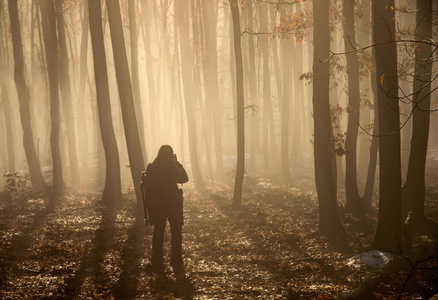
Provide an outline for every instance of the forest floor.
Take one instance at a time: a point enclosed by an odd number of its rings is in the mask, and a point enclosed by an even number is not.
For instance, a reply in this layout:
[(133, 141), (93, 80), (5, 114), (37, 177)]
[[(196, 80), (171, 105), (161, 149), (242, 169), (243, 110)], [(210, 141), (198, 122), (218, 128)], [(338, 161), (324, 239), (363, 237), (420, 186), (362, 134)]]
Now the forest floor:
[[(217, 186), (205, 192), (196, 192), (191, 184), (185, 185), (185, 224), (183, 230), (183, 252), (186, 269), (186, 278), (176, 278), (168, 265), (164, 274), (154, 274), (148, 269), (152, 228), (135, 221), (135, 202), (131, 191), (126, 192), (122, 208), (116, 212), (107, 212), (100, 200), (100, 193), (68, 193), (55, 204), (44, 198), (30, 199), (23, 203), (0, 201), (0, 298), (7, 299), (267, 299), (331, 299), (335, 298), (394, 299), (398, 297), (407, 277), (412, 274), (403, 294), (403, 299), (426, 299), (438, 293), (438, 261), (431, 259), (417, 265), (414, 271), (410, 268), (376, 269), (363, 265), (348, 265), (348, 258), (366, 250), (372, 238), (377, 216), (376, 209), (362, 220), (353, 217), (341, 206), (341, 217), (347, 232), (349, 249), (331, 244), (318, 231), (318, 205), (313, 180), (304, 176), (296, 176), (290, 186), (276, 186), (259, 178), (247, 176), (242, 210), (235, 211), (230, 208), (232, 189), (226, 186)], [(429, 218), (438, 220), (438, 158), (428, 169), (426, 211)], [(414, 239), (414, 250), (419, 254), (437, 255), (437, 239), (422, 235)], [(169, 265), (169, 232), (167, 229), (165, 244), (166, 261)]]

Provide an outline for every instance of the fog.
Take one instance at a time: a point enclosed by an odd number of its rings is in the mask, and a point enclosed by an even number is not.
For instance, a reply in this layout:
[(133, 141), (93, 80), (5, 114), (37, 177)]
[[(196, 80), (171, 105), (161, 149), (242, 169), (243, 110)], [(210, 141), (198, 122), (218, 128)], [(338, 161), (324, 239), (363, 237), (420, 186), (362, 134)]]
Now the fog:
[[(186, 101), (191, 101), (197, 151), (202, 177), (205, 181), (232, 181), (236, 158), (236, 119), (233, 75), (234, 70), (229, 3), (193, 1), (190, 5), (190, 16), (187, 20), (190, 51), (191, 85), (189, 93), (185, 95), (182, 77), (184, 72), (181, 65), (182, 49), (175, 30), (174, 5), (170, 1), (154, 2), (139, 1), (135, 3), (135, 11), (137, 58), (133, 58), (130, 47), (134, 44), (130, 33), (127, 1), (121, 1), (121, 12), (133, 90), (137, 89), (133, 77), (138, 76), (138, 92), (135, 109), (140, 135), (146, 148), (142, 149), (149, 162), (155, 158), (160, 144), (170, 144), (182, 163), (191, 169), (187, 120)], [(279, 64), (287, 63), (291, 69), (288, 82), (291, 101), (289, 112), (290, 119), (288, 140), (292, 172), (299, 172), (312, 165), (311, 150), (312, 128), (310, 99), (311, 93), (308, 81), (299, 79), (301, 74), (311, 69), (311, 43), (307, 41), (296, 41), (291, 34), (264, 34), (269, 31), (275, 33), (282, 11), (275, 7), (250, 5), (243, 10), (241, 27), (250, 32), (260, 32), (259, 13), (268, 21), (261, 35), (242, 34), (245, 75), (245, 107), (247, 172), (259, 173), (270, 180), (281, 181), (280, 169), (281, 97), (283, 83)], [(81, 188), (87, 188), (91, 183), (103, 183), (104, 156), (99, 128), (91, 43), (87, 20), (86, 2), (70, 1), (63, 4), (67, 49), (58, 48), (59, 52), (66, 51), (68, 56), (73, 120)], [(41, 22), (40, 6), (33, 1), (18, 1), (22, 40), (25, 62), (25, 78), (30, 90), (31, 122), (35, 145), (45, 178), (51, 181), (50, 116), (50, 96)], [(3, 93), (3, 102), (10, 102), (15, 170), (28, 170), (22, 142), (23, 133), (20, 121), (19, 104), (14, 83), (14, 65), (7, 5), (2, 2), (2, 60), (6, 63), (1, 73), (6, 89)], [(123, 177), (129, 182), (129, 166), (108, 21), (103, 7), (103, 23), (113, 124), (118, 146)], [(67, 133), (64, 107), (65, 97), (60, 90), (60, 143), (63, 171), (67, 185), (71, 185), (71, 160), (69, 156), (69, 138)], [(9, 172), (6, 142), (1, 149), (1, 165), (4, 172)], [(284, 63), (280, 49), (285, 43), (295, 54)], [(306, 6), (288, 10), (306, 12)], [(138, 71), (138, 75), (132, 75), (133, 63)], [(1, 136), (6, 140), (6, 131), (3, 125)], [(86, 53), (80, 47), (87, 47)], [(263, 62), (269, 66), (262, 68)], [(219, 163), (217, 155), (222, 155)]]
[[(155, 157), (161, 144), (169, 144), (197, 182), (206, 182), (210, 187), (217, 183), (232, 183), (236, 169), (237, 151), (236, 65), (234, 56), (233, 27), (230, 5), (227, 1), (193, 1), (181, 3), (161, 1), (120, 1), (120, 7), (129, 76), (118, 75), (129, 81), (136, 115), (127, 117), (136, 120), (145, 167)], [(250, 1), (241, 4), (240, 16), (243, 69), (245, 140), (245, 174), (276, 184), (288, 184), (293, 176), (313, 176), (314, 121), (313, 116), (313, 65), (324, 61), (330, 65), (330, 99), (334, 149), (337, 154), (338, 187), (343, 188), (345, 180), (346, 131), (349, 113), (347, 63), (346, 55), (335, 55), (329, 60), (330, 53), (315, 63), (313, 58), (312, 7), (308, 2), (289, 4)], [(64, 23), (64, 39), (58, 26), (57, 52), (59, 60), (59, 143), (64, 181), (69, 186), (80, 189), (101, 187), (105, 178), (105, 155), (101, 137), (92, 46), (89, 29), (87, 1), (65, 1), (57, 5), (57, 25)], [(44, 32), (44, 8), (36, 1), (17, 1), (24, 60), (24, 78), (30, 92), (30, 121), (34, 145), (45, 181), (52, 182), (53, 155), (50, 142), (52, 128), (50, 83)], [(28, 172), (29, 168), (23, 145), (23, 135), (17, 91), (14, 81), (14, 58), (9, 13), (6, 1), (1, 2), (2, 113), (0, 162), (3, 173)], [(368, 48), (359, 52), (360, 72), (360, 111), (357, 147), (357, 180), (361, 194), (365, 187), (374, 120), (375, 92), (372, 87), (372, 51)], [(130, 102), (119, 91), (107, 7), (102, 3), (102, 21), (113, 129), (116, 137), (124, 188), (132, 184), (121, 104)], [(357, 8), (354, 23), (356, 28), (355, 47), (365, 47), (372, 44), (371, 7), (363, 0)], [(333, 4), (337, 11), (330, 16), (330, 51), (341, 54), (346, 51), (345, 17), (341, 11), (341, 5)], [(396, 11), (396, 22), (399, 33), (409, 38), (415, 20), (414, 5), (399, 0), (402, 9)], [(406, 173), (410, 136), (409, 101), (401, 101), (403, 174)], [(411, 81), (400, 73), (400, 94), (409, 95), (412, 90)], [(399, 67), (408, 69), (409, 50), (399, 46)], [(437, 119), (434, 115), (431, 119), (431, 142), (437, 144)], [(78, 181), (72, 177), (76, 168), (79, 172)], [(69, 63), (62, 68), (62, 55)], [(5, 185), (5, 178), (1, 177), (1, 186)]]

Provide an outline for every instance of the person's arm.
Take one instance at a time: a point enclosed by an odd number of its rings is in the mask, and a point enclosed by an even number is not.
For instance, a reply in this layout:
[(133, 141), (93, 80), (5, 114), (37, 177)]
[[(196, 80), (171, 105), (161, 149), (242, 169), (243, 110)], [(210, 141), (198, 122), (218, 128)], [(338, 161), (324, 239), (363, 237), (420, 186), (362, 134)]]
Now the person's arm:
[(183, 166), (177, 161), (175, 161), (175, 165), (174, 178), (176, 183), (185, 183), (189, 181), (188, 176)]

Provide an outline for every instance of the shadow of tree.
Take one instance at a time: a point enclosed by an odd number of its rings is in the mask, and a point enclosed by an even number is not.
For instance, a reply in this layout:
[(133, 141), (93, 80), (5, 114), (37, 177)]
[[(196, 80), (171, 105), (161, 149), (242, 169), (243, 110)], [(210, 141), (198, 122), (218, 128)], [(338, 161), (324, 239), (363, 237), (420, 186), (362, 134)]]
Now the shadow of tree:
[(32, 242), (33, 241), (31, 237), (32, 233), (36, 231), (40, 225), (44, 223), (49, 215), (53, 212), (58, 202), (52, 199), (47, 200), (44, 208), (36, 213), (31, 224), (27, 225), (23, 231), (19, 234), (15, 235), (11, 242), (11, 246), (5, 249), (2, 249), (2, 255), (6, 262), (9, 261), (20, 261), (22, 257), (25, 257), (26, 253), (29, 249)]
[(146, 240), (150, 230), (141, 222), (135, 222), (130, 229), (128, 233), (128, 238), (125, 242), (124, 247), (121, 254), (122, 266), (121, 265), (122, 271), (116, 285), (113, 289), (113, 293), (116, 299), (134, 299), (139, 294), (138, 287), (139, 275), (142, 271), (141, 263), (140, 262), (146, 250)]
[(169, 296), (182, 299), (193, 299), (195, 292), (195, 288), (190, 278), (185, 276), (178, 276), (174, 279), (170, 277), (165, 273), (160, 273), (153, 276), (149, 282), (152, 293), (161, 299), (161, 297)]
[(116, 214), (115, 212), (104, 212), (99, 228), (95, 231), (95, 236), (92, 242), (94, 248), (83, 258), (82, 263), (78, 270), (70, 277), (65, 280), (64, 287), (60, 288), (68, 299), (73, 299), (78, 298), (82, 286), (86, 278), (90, 276), (93, 277), (97, 284), (101, 286), (106, 286), (108, 281), (108, 274), (102, 270), (105, 255), (110, 249), (114, 241), (115, 232), (115, 228), (114, 226)]

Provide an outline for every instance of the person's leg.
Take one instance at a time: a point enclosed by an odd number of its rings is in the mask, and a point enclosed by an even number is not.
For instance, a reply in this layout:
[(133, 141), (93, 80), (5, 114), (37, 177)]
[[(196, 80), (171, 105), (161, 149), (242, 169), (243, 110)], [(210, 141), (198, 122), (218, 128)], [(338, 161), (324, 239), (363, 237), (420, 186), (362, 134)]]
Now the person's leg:
[(184, 273), (184, 268), (182, 256), (182, 214), (176, 213), (169, 216), (169, 221), (171, 229), (171, 262), (175, 273)]
[(154, 230), (152, 244), (152, 253), (151, 262), (153, 266), (156, 270), (162, 270), (163, 268), (163, 242), (166, 223), (166, 217), (159, 217), (161, 218), (156, 218), (154, 221)]

